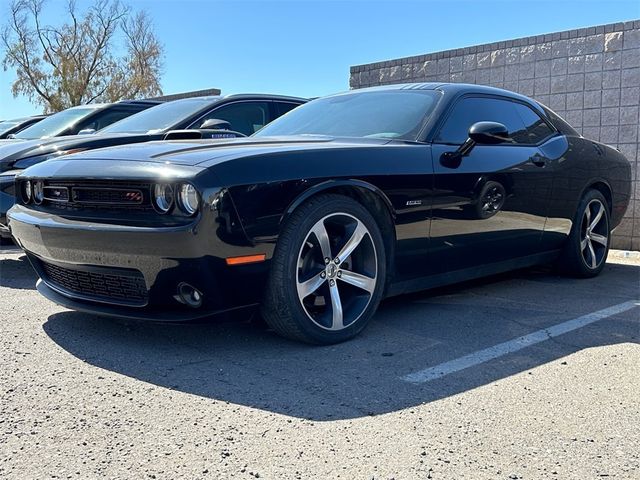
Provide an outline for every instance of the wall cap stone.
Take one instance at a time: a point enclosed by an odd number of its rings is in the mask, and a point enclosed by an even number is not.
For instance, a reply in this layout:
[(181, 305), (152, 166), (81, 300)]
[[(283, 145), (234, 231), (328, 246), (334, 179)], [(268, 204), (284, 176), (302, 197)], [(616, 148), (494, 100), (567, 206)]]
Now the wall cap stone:
[(563, 31), (499, 41), (478, 45), (441, 51), (420, 55), (415, 55), (392, 60), (374, 62), (356, 65), (349, 67), (352, 74), (367, 70), (418, 62), (448, 58), (473, 53), (482, 52), (519, 46), (534, 45), (540, 43), (555, 41), (562, 39), (575, 38), (606, 33), (619, 32), (640, 28), (640, 19)]

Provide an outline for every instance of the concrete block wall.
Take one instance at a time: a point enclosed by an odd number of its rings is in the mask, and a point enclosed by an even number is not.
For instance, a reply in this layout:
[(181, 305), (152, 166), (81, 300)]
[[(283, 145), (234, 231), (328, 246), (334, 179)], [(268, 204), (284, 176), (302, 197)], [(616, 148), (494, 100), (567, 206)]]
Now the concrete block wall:
[(350, 87), (355, 88), (406, 82), (457, 82), (481, 84), (503, 88), (532, 97), (553, 109), (585, 136), (611, 145), (622, 151), (632, 164), (632, 199), (624, 221), (614, 232), (613, 248), (640, 250), (640, 179), (639, 175), (640, 99), (640, 20), (636, 20), (529, 37), (355, 66), (350, 69)]

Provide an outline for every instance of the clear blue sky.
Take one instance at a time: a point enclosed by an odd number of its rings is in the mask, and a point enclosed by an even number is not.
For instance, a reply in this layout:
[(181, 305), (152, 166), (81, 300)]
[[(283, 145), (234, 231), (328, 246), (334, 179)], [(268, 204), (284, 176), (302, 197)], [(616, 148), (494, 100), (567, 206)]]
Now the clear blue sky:
[[(640, 0), (588, 0), (576, 1), (554, 0), (421, 0), (407, 1), (357, 0), (349, 1), (327, 0), (270, 1), (176, 0), (127, 0), (133, 8), (147, 10), (165, 47), (165, 71), (162, 82), (164, 93), (171, 93), (215, 87), (222, 89), (223, 93), (259, 92), (309, 96), (317, 96), (348, 89), (349, 66), (353, 65), (569, 29), (640, 18)], [(0, 70), (0, 119), (35, 113), (40, 109), (23, 98), (13, 98), (9, 90), (15, 72)], [(48, 0), (48, 20), (58, 22), (65, 0)], [(0, 0), (0, 19), (6, 18), (9, 0)]]

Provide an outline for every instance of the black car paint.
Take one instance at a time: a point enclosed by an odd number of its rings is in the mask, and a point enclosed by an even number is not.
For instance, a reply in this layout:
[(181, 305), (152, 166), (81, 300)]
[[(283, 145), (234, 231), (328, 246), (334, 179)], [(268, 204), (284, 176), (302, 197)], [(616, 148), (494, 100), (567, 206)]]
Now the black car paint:
[[(428, 86), (444, 93), (419, 142), (368, 139), (296, 138), (251, 138), (210, 144), (202, 141), (166, 142), (89, 152), (43, 163), (27, 170), (19, 179), (72, 179), (147, 180), (162, 178), (192, 182), (201, 193), (205, 205), (195, 218), (171, 219), (157, 215), (142, 222), (132, 214), (124, 218), (65, 214), (34, 206), (18, 205), (10, 211), (10, 222), (16, 238), (38, 268), (38, 258), (69, 265), (104, 265), (114, 268), (133, 268), (142, 271), (150, 293), (149, 304), (143, 308), (120, 307), (68, 298), (41, 282), (38, 289), (56, 302), (75, 308), (111, 315), (171, 320), (192, 318), (259, 303), (278, 236), (289, 215), (303, 200), (320, 192), (337, 192), (352, 196), (364, 204), (381, 223), (390, 262), (387, 295), (436, 286), (535, 264), (556, 257), (570, 230), (581, 194), (589, 188), (600, 188), (611, 199), (611, 226), (619, 225), (628, 204), (630, 193), (630, 164), (616, 149), (573, 135), (564, 135), (539, 105), (522, 96), (486, 87), (447, 84)], [(533, 146), (479, 145), (454, 168), (442, 165), (443, 154), (458, 147), (432, 143), (441, 119), (458, 97), (470, 92), (497, 95), (527, 103), (559, 130), (542, 144)], [(501, 211), (486, 219), (474, 218), (466, 207), (473, 207), (483, 184), (490, 180), (502, 183), (509, 194)], [(173, 300), (179, 282), (188, 282), (205, 294), (202, 309), (194, 310)], [(226, 257), (265, 253), (267, 262), (227, 267)], [(111, 166), (107, 175), (101, 167), (107, 159)]]

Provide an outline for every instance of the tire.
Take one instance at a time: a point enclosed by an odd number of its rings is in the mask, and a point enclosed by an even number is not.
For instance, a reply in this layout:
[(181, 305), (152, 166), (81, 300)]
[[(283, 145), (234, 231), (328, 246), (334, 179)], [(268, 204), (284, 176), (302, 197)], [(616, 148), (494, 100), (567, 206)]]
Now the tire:
[[(308, 343), (325, 345), (342, 342), (354, 337), (366, 327), (376, 310), (382, 297), (386, 278), (386, 260), (383, 239), (375, 219), (363, 206), (351, 198), (334, 194), (325, 194), (312, 198), (296, 209), (286, 223), (279, 237), (271, 264), (268, 283), (262, 307), (263, 319), (279, 334), (287, 338)], [(345, 258), (338, 258), (342, 251)]]
[(610, 244), (610, 218), (609, 207), (605, 198), (598, 190), (588, 190), (583, 197), (578, 207), (571, 231), (564, 248), (559, 264), (561, 271), (572, 276), (584, 278), (594, 277), (602, 271), (606, 262)]

